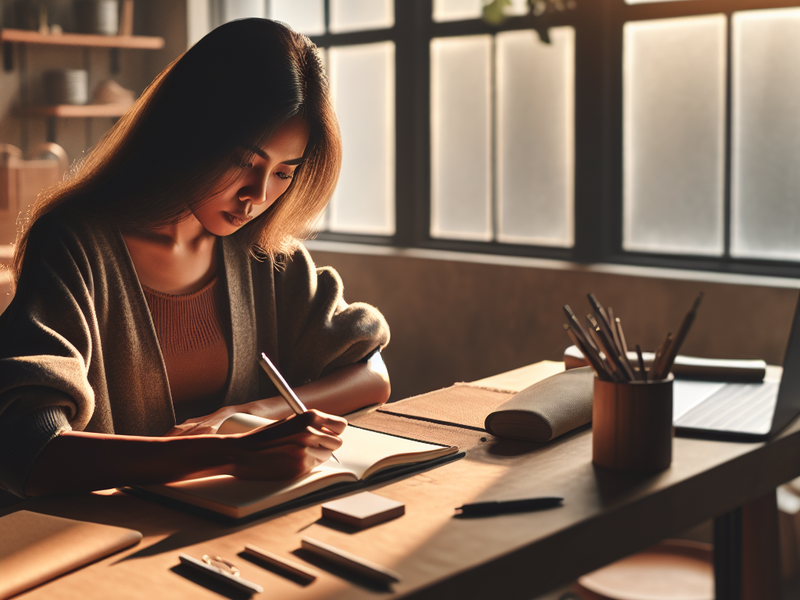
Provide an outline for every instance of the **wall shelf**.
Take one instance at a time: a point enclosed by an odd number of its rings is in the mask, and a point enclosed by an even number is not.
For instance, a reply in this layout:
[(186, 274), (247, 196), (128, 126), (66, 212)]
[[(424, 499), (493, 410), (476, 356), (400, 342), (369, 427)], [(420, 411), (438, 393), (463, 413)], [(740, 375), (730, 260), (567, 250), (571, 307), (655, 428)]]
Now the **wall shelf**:
[(80, 118), (99, 117), (121, 117), (131, 105), (115, 104), (99, 104), (77, 105), (63, 105), (33, 106), (20, 108), (20, 112), (21, 116), (42, 117)]
[(164, 38), (153, 36), (123, 35), (111, 36), (105, 35), (72, 33), (54, 34), (43, 34), (32, 30), (10, 29), (0, 29), (0, 41), (8, 43), (16, 43), (89, 47), (141, 49), (151, 49), (155, 50), (163, 48), (165, 43)]
[[(0, 29), (0, 43), (3, 49), (3, 65), (6, 72), (14, 71), (14, 49), (16, 44), (21, 44), (23, 49), (27, 45), (67, 46), (86, 49), (97, 48), (108, 48), (110, 52), (111, 72), (116, 74), (119, 69), (119, 49), (150, 50), (160, 50), (166, 45), (163, 37), (151, 36), (130, 35), (132, 20), (132, 0), (126, 0), (128, 26), (120, 25), (120, 30), (127, 33), (120, 35), (110, 35), (71, 33), (50, 34), (32, 30), (5, 28)], [(115, 104), (61, 105), (43, 106), (22, 106), (17, 113), (22, 117), (47, 118), (47, 141), (55, 141), (56, 118), (88, 118), (105, 117), (116, 118), (122, 116), (130, 106)], [(27, 77), (22, 60), (22, 78)]]

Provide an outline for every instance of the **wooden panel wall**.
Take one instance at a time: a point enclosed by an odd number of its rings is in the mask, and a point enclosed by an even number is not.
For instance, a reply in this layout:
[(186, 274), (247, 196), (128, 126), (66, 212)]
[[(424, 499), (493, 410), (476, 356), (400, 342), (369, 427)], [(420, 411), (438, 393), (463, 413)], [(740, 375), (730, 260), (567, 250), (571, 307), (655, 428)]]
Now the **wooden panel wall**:
[(721, 283), (602, 273), (580, 268), (552, 269), (406, 257), (354, 254), (312, 249), (316, 264), (334, 266), (343, 277), (347, 301), (365, 301), (381, 308), (392, 328), (392, 342), (383, 354), (392, 378), (394, 400), (449, 385), (453, 382), (476, 379), (544, 359), (559, 360), (569, 341), (561, 326), (565, 321), (561, 306), (569, 303), (579, 316), (590, 312), (585, 293), (593, 291), (604, 305), (612, 306), (623, 322), (629, 344), (639, 343), (645, 350), (653, 350), (669, 331), (674, 332), (699, 291), (706, 293), (698, 317), (684, 347), (686, 354), (709, 357), (762, 358), (773, 364), (781, 364), (799, 291), (780, 286)]

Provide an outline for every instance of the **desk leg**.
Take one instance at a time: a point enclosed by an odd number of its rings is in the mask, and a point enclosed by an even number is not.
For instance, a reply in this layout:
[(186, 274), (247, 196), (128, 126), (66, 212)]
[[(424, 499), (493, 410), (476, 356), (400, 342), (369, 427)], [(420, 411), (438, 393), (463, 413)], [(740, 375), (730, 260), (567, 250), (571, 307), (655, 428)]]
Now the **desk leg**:
[(780, 600), (782, 591), (779, 532), (779, 521), (776, 492), (772, 492), (743, 506), (742, 521), (742, 600)]
[(742, 600), (742, 580), (742, 509), (738, 508), (730, 512), (722, 515), (714, 520), (713, 540), (714, 544), (714, 560), (715, 600)]
[(781, 584), (778, 517), (775, 491), (719, 517), (714, 522), (714, 554), (715, 592), (716, 600), (779, 600), (781, 595)]

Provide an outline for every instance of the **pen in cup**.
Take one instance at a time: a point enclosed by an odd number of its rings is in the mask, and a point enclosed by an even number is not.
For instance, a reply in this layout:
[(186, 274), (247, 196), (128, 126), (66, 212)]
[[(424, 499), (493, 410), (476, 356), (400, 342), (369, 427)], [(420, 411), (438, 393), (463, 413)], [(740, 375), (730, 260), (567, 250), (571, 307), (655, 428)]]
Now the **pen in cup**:
[[(266, 354), (262, 352), (259, 359), (259, 363), (276, 387), (282, 397), (297, 415), (307, 412), (307, 408), (297, 396), (274, 365)], [(331, 456), (336, 462), (340, 462), (332, 452)]]

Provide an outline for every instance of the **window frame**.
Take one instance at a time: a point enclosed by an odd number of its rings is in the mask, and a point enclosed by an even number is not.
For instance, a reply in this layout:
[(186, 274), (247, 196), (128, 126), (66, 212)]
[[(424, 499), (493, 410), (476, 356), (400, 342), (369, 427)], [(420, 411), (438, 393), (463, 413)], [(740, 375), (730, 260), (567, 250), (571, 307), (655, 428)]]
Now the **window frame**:
[[(568, 248), (442, 239), (430, 237), (431, 162), (430, 125), (430, 43), (433, 38), (483, 34), (493, 35), (503, 31), (530, 29), (530, 21), (524, 16), (510, 17), (497, 27), (479, 19), (445, 22), (433, 22), (433, 0), (394, 0), (395, 24), (388, 29), (309, 36), (320, 48), (392, 40), (395, 45), (395, 141), (395, 232), (392, 237), (321, 231), (317, 238), (324, 240), (377, 245), (554, 259), (586, 264), (603, 263), (800, 278), (800, 262), (734, 258), (730, 257), (731, 81), (731, 14), (744, 10), (799, 7), (799, 0), (679, 0), (627, 5), (623, 0), (577, 0), (577, 9), (554, 14), (549, 26), (569, 25), (575, 27), (575, 118), (574, 247)], [(623, 250), (623, 27), (626, 22), (702, 15), (723, 13), (728, 21), (724, 208), (724, 255), (719, 257), (647, 253)], [(329, 3), (325, 0), (325, 24), (328, 31)]]

